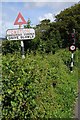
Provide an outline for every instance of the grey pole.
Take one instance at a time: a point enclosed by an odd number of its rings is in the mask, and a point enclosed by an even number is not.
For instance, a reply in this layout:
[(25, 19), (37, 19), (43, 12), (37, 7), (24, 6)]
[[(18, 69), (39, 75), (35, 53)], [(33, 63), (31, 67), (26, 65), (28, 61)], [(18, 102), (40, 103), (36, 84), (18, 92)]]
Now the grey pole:
[[(24, 43), (22, 39), (21, 42), (21, 49), (22, 59), (25, 59), (24, 50)], [(21, 25), (19, 25), (19, 30), (21, 27)]]
[(26, 58), (25, 57), (24, 52), (24, 43), (21, 39), (21, 49), (22, 59)]

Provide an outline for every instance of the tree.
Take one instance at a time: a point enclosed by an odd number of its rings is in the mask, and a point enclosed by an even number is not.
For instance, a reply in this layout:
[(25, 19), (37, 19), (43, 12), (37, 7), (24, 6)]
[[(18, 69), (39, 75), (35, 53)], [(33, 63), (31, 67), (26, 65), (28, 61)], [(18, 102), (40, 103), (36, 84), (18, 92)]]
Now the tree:
[(24, 25), (24, 28), (31, 28), (31, 22), (30, 18), (28, 18), (27, 25)]
[[(74, 28), (78, 34), (79, 32), (80, 34), (80, 3), (76, 4), (75, 5), (70, 7), (71, 8), (64, 9), (66, 10), (59, 12), (61, 13), (55, 16), (56, 18), (56, 29), (58, 29), (61, 35), (61, 37), (63, 40), (63, 47), (67, 47), (69, 40), (68, 41), (68, 36), (66, 32), (68, 31), (70, 34)], [(78, 39), (79, 40), (79, 36)], [(79, 41), (78, 42), (79, 45)]]

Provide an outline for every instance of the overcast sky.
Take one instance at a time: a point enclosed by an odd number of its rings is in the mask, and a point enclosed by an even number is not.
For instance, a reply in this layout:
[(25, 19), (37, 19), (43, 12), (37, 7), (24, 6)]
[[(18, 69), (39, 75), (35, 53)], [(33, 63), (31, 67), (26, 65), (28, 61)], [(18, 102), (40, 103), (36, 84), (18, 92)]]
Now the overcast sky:
[(11, 1), (13, 0), (4, 0), (6, 1), (2, 0), (4, 1), (0, 2), (0, 27), (1, 25), (0, 29), (1, 33), (0, 31), (0, 37), (5, 37), (6, 33), (7, 28), (8, 29), (12, 29), (20, 27), (18, 25), (14, 25), (14, 23), (17, 17), (19, 12), (21, 12), (21, 13), (26, 21), (27, 21), (29, 17), (31, 21), (32, 26), (33, 25), (36, 25), (40, 23), (41, 20), (46, 19), (50, 19), (51, 21), (52, 22), (53, 22), (55, 18), (53, 17), (57, 14), (61, 12), (59, 11), (62, 11), (67, 8), (75, 4), (76, 3), (78, 3), (78, 0), (63, 0), (65, 1), (61, 0), (56, 0), (56, 2), (53, 0), (54, 1), (50, 0), (42, 0), (44, 1), (42, 2), (39, 1), (43, 1), (41, 0), (38, 1), (40, 2), (36, 2), (36, 0), (30, 0), (30, 1), (32, 1), (30, 2), (26, 2), (28, 1), (29, 1), (29, 0), (27, 0), (26, 1), (25, 3), (25, 0), (20, 1), (22, 0), (14, 0), (14, 2)]

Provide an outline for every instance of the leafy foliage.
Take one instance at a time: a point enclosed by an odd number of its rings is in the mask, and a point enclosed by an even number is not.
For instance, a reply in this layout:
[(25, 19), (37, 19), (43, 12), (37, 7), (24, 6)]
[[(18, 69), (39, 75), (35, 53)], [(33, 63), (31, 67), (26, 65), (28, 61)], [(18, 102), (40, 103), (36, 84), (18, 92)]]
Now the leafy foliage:
[[(68, 43), (68, 39), (67, 36), (68, 36), (67, 32), (72, 33), (74, 28), (76, 30), (78, 46), (79, 48), (80, 40), (79, 42), (80, 37), (79, 33), (80, 35), (80, 21), (79, 23), (80, 19), (80, 4), (78, 3), (79, 4), (75, 4), (75, 5), (70, 7), (70, 8), (65, 9), (65, 10), (60, 12), (60, 14), (56, 15), (56, 27), (59, 31), (61, 35), (61, 38), (67, 41)], [(67, 45), (66, 43), (65, 46)]]
[[(76, 72), (77, 72), (76, 66), (75, 65), (73, 73), (70, 73), (69, 68), (63, 63), (66, 63), (65, 60), (67, 61), (68, 60), (70, 56), (69, 55), (70, 53), (66, 50), (59, 50), (55, 55), (51, 54), (47, 54), (49, 55), (43, 53), (42, 55), (38, 53), (34, 56), (34, 54), (32, 53), (28, 55), (29, 54), (26, 54), (26, 58), (23, 61), (19, 53), (11, 54), (4, 55), (3, 58), (2, 62), (3, 64), (2, 70), (3, 92), (3, 98), (2, 103), (3, 111), (2, 109), (3, 115), (3, 119), (8, 120), (8, 119), (13, 120), (11, 119), (16, 120), (14, 119), (24, 120), (33, 118), (37, 119), (38, 118), (69, 118), (73, 116), (73, 105), (76, 97), (77, 91), (77, 76)], [(75, 52), (78, 53), (78, 52), (79, 51)]]
[(30, 18), (28, 18), (27, 25), (24, 25), (24, 28), (31, 28), (31, 23)]
[(6, 41), (2, 41), (2, 53), (5, 54), (9, 53), (13, 53), (17, 51), (20, 51), (20, 41), (10, 41), (4, 40)]
[[(75, 54), (74, 55), (74, 68), (73, 73), (70, 73), (70, 60), (71, 54), (67, 47), (68, 47), (69, 43), (67, 42), (69, 42), (68, 38), (69, 32), (72, 32), (72, 29), (75, 28), (77, 32), (76, 31), (77, 37), (77, 47), (80, 48), (80, 34), (79, 36), (80, 30), (80, 4), (77, 4), (69, 8), (66, 9), (56, 16), (56, 21), (51, 23), (50, 20), (45, 20), (41, 21), (39, 25), (38, 25), (34, 28), (36, 32), (36, 36), (34, 40), (26, 41), (24, 41), (25, 45), (25, 51), (27, 51), (25, 60), (21, 59), (20, 50), (20, 41), (3, 41), (2, 44), (2, 50), (3, 54), (2, 59), (2, 80), (3, 84), (2, 89), (3, 89), (2, 102), (2, 106), (3, 120), (25, 120), (33, 118), (35, 119), (44, 118), (72, 118), (73, 116), (73, 109), (76, 96), (77, 98), (78, 78), (78, 72), (80, 68), (79, 61), (80, 59), (78, 58), (80, 51), (76, 50)], [(28, 21), (28, 24), (23, 28), (30, 28), (30, 21)], [(65, 48), (67, 49), (62, 49)]]
[[(70, 40), (69, 36), (73, 31), (71, 30), (75, 29), (76, 33), (76, 38), (75, 36), (76, 41), (76, 45), (79, 49), (80, 47), (80, 4), (78, 3), (79, 4), (75, 4), (75, 5), (60, 12), (61, 13), (57, 15), (56, 14), (55, 19), (56, 17), (55, 22), (50, 22), (50, 20), (48, 19), (42, 20), (39, 24), (34, 27), (34, 28), (36, 32), (36, 36), (34, 40), (25, 40), (24, 43), (25, 47), (25, 51), (29, 50), (30, 51), (34, 51), (38, 50), (42, 52), (43, 50), (46, 53), (50, 53), (50, 52), (54, 53), (60, 48), (65, 48), (69, 46), (71, 42), (71, 38)], [(8, 41), (4, 41), (3, 44), (3, 54), (9, 53), (13, 53), (13, 52), (21, 50), (20, 49), (20, 41), (13, 42)], [(31, 28), (31, 22), (29, 18), (27, 24), (27, 25), (24, 26), (24, 28)]]

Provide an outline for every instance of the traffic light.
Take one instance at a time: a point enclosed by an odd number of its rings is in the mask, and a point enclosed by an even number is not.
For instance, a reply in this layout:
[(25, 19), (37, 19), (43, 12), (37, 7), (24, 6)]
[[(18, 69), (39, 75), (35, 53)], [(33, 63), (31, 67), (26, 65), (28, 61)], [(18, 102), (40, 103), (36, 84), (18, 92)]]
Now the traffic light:
[(75, 33), (70, 33), (69, 36), (69, 43), (70, 45), (75, 44), (76, 40), (76, 36)]
[(74, 30), (73, 31), (72, 33), (69, 33), (69, 51), (73, 52), (76, 51), (76, 34)]
[(75, 44), (76, 38), (75, 37), (75, 33), (71, 33), (71, 40), (72, 44)]

